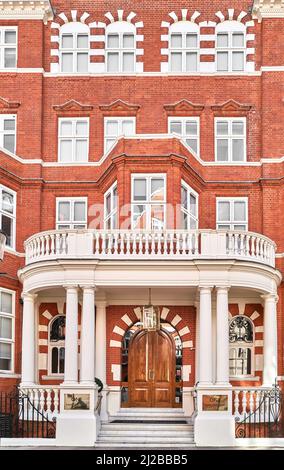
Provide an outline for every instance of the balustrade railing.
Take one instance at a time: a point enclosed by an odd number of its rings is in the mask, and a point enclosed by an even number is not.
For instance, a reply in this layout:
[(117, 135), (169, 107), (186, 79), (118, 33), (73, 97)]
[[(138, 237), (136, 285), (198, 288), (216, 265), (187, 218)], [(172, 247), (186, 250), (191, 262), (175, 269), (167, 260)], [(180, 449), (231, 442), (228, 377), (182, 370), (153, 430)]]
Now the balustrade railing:
[(25, 388), (21, 388), (21, 392), (30, 399), (30, 403), (28, 400), (25, 405), (28, 409), (25, 412), (25, 416), (29, 416), (29, 419), (33, 420), (33, 415), (31, 403), (32, 403), (34, 408), (38, 410), (45, 416), (46, 416), (51, 420), (54, 418), (56, 418), (59, 412), (59, 386), (50, 386), (34, 385), (33, 387)]
[(255, 414), (255, 422), (264, 422), (270, 420), (269, 413), (270, 415), (268, 393), (272, 388), (259, 388), (254, 387), (250, 388), (238, 387), (233, 387), (233, 415), (237, 421), (241, 421), (245, 419), (250, 415)]
[(192, 231), (180, 230), (149, 231), (129, 230), (58, 230), (39, 233), (31, 237), (25, 242), (26, 264), (38, 261), (61, 258), (132, 259), (162, 258), (173, 259), (217, 259), (228, 258), (245, 259), (259, 262), (275, 267), (275, 243), (262, 235), (250, 232), (218, 230), (196, 230)]

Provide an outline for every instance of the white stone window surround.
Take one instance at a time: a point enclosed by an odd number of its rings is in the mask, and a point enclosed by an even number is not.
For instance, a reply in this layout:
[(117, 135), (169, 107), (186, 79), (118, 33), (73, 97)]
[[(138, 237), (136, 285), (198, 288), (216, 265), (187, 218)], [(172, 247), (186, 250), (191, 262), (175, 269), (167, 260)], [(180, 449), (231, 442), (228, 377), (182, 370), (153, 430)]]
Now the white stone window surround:
[[(190, 21), (180, 21), (172, 24), (169, 28), (169, 73), (182, 72), (184, 73), (199, 72), (200, 50), (199, 25)], [(187, 66), (187, 58), (188, 54), (196, 56), (196, 67), (191, 68)], [(179, 54), (181, 57), (181, 67), (177, 69), (174, 65), (172, 54)], [(181, 42), (180, 46), (174, 44), (174, 38), (181, 35)], [(187, 38), (190, 36), (194, 44), (187, 44)]]
[[(106, 192), (105, 191), (104, 198), (104, 228), (107, 229), (117, 229), (118, 227), (118, 201), (117, 186), (117, 182), (116, 180)], [(109, 211), (108, 208), (108, 200), (109, 202)]]
[[(187, 227), (181, 227), (182, 229), (189, 230), (194, 229), (198, 229), (199, 216), (199, 194), (194, 190), (183, 180), (181, 180), (181, 192), (183, 188), (184, 188), (187, 194), (187, 199), (186, 208), (183, 204), (181, 198), (181, 212), (187, 216), (187, 219), (188, 223)], [(191, 197), (192, 195), (195, 200), (196, 204), (195, 205), (195, 210), (192, 210), (192, 202)], [(191, 226), (194, 225), (194, 227)]]
[(62, 340), (54, 342), (51, 341), (50, 338), (51, 327), (54, 321), (59, 317), (63, 316), (63, 314), (58, 314), (51, 319), (48, 325), (48, 362), (47, 360), (48, 366), (48, 377), (51, 377), (55, 379), (64, 377), (64, 371), (63, 373), (57, 372), (52, 372), (52, 351), (55, 346), (58, 350), (58, 366), (59, 364), (59, 350), (62, 348), (66, 349), (65, 348), (65, 340)]
[[(215, 162), (219, 164), (241, 164), (247, 161), (247, 117), (229, 117), (231, 118), (223, 117), (214, 117), (214, 144)], [(218, 140), (228, 140), (228, 160), (222, 160), (218, 159)], [(243, 159), (233, 159), (233, 141), (237, 140), (241, 140), (243, 143)], [(228, 123), (228, 134), (222, 134), (218, 132), (218, 124), (222, 123)], [(243, 127), (243, 132), (238, 134), (233, 132), (233, 126), (237, 123), (242, 123)]]
[[(248, 378), (255, 378), (255, 327), (253, 322), (250, 318), (243, 314), (244, 315), (239, 315), (233, 316), (230, 320), (230, 324), (238, 317), (242, 317), (246, 319), (250, 324), (252, 328), (253, 338), (252, 342), (237, 342), (233, 343), (229, 342), (229, 363), (231, 363), (231, 351), (241, 349), (248, 350), (249, 348), (251, 355), (250, 361), (251, 365), (251, 369), (250, 374), (238, 374), (232, 376), (230, 372), (229, 380), (244, 380)], [(230, 369), (231, 372), (231, 366)]]
[[(133, 173), (131, 176), (131, 225), (132, 229), (135, 229), (135, 206), (144, 206), (143, 212), (139, 214), (141, 218), (144, 213), (145, 215), (145, 226), (144, 230), (154, 230), (152, 227), (152, 217), (151, 210), (153, 206), (160, 206), (163, 211), (163, 219), (162, 228), (166, 228), (166, 211), (167, 189), (167, 175), (164, 173)], [(163, 180), (163, 196), (161, 199), (157, 200), (151, 198), (151, 181), (157, 179)], [(134, 195), (134, 187), (135, 181), (140, 179), (146, 181), (146, 198), (142, 200), (138, 200)]]
[[(225, 229), (230, 230), (241, 230), (248, 231), (248, 197), (216, 197), (216, 229), (219, 230)], [(235, 206), (238, 202), (245, 206), (244, 214), (244, 218), (238, 218), (235, 216), (237, 211)], [(221, 218), (220, 203), (226, 203), (227, 207), (229, 207), (229, 218)], [(244, 228), (237, 228), (242, 227)]]
[[(17, 193), (9, 188), (5, 186), (0, 184), (0, 229), (4, 230), (3, 221), (3, 217), (10, 220), (11, 239), (10, 244), (7, 238), (6, 241), (5, 250), (14, 252), (16, 248), (16, 213), (17, 197)], [(3, 197), (3, 193), (6, 193), (12, 197), (13, 202), (11, 207), (5, 207)]]
[[(110, 117), (104, 117), (104, 154), (108, 153), (113, 148), (117, 141), (121, 136), (134, 136), (136, 133), (136, 117), (131, 116), (127, 116), (119, 117), (112, 116)], [(117, 125), (117, 132), (109, 133), (108, 125), (112, 123)], [(126, 128), (125, 124), (129, 125), (129, 130), (132, 126), (133, 131), (129, 133)]]
[[(136, 26), (126, 21), (116, 21), (106, 26), (105, 33), (106, 38), (105, 51), (105, 72), (110, 74), (115, 73), (136, 73)], [(133, 56), (133, 66), (127, 68), (124, 62), (126, 55)], [(115, 67), (110, 58), (114, 56), (117, 58), (117, 64)], [(112, 44), (112, 40), (116, 43), (117, 44)], [(127, 37), (129, 41), (125, 41)], [(126, 44), (128, 42), (131, 44)]]
[[(68, 163), (72, 162), (76, 163), (83, 162), (87, 162), (89, 159), (89, 117), (81, 117), (65, 118), (61, 117), (63, 118), (58, 118), (58, 162), (63, 163)], [(71, 142), (72, 148), (70, 154), (70, 159), (66, 160), (62, 158), (62, 153), (61, 146), (62, 142), (67, 142)], [(83, 157), (84, 158), (76, 159), (77, 145), (78, 142), (86, 142), (86, 150)], [(62, 126), (64, 124), (70, 123), (72, 127), (71, 133), (66, 135), (62, 131)], [(77, 128), (77, 123), (86, 123), (86, 131), (84, 134), (80, 135)]]
[[(227, 20), (216, 25), (216, 36), (215, 43), (216, 49), (215, 62), (216, 72), (220, 72), (224, 73), (229, 72), (236, 72), (234, 73), (244, 72), (246, 69), (246, 56), (247, 50), (246, 45), (247, 41), (246, 32), (246, 26), (242, 22), (231, 20)], [(227, 54), (227, 69), (221, 68), (218, 67), (218, 54)], [(242, 54), (243, 56), (241, 67), (237, 68), (235, 66), (234, 54)], [(234, 43), (236, 36), (241, 37), (242, 34), (243, 40), (242, 44), (236, 45)], [(224, 41), (228, 44), (221, 44), (221, 36), (225, 37), (225, 34), (227, 37), (227, 41)]]
[[(15, 355), (15, 299), (16, 295), (15, 291), (0, 287), (0, 321), (4, 320), (11, 321), (11, 338), (0, 337), (0, 344), (7, 345), (11, 345), (11, 365), (10, 369), (0, 369), (0, 373), (4, 375), (9, 375), (14, 373), (15, 361), (14, 357)], [(2, 307), (2, 298), (1, 300), (2, 293), (7, 294), (11, 297), (11, 312), (4, 311)]]
[[(56, 230), (67, 228), (65, 229), (86, 229), (87, 227), (88, 202), (88, 197), (56, 197)], [(70, 217), (65, 220), (60, 220), (60, 203), (69, 203), (69, 211)], [(76, 209), (76, 203), (80, 203), (81, 208), (84, 204), (83, 217), (77, 220), (75, 215)]]
[[(17, 115), (15, 114), (0, 114), (0, 147), (1, 147), (10, 152), (14, 154), (16, 153), (16, 147), (17, 141), (16, 143), (17, 129)], [(13, 143), (5, 144), (5, 138), (10, 137), (8, 136), (13, 136)], [(9, 122), (9, 125), (6, 124)]]
[[(200, 155), (200, 117), (184, 116), (168, 116), (168, 133), (172, 134), (171, 129), (172, 123), (181, 123), (181, 134), (175, 132), (181, 137), (183, 141), (198, 158)], [(197, 127), (197, 132), (193, 134), (189, 134), (186, 129), (186, 123), (194, 123)], [(196, 140), (196, 150), (190, 146), (187, 140)]]
[[(89, 73), (90, 53), (90, 31), (88, 25), (84, 24), (80, 22), (70, 22), (61, 26), (60, 30), (59, 39), (59, 69), (60, 73)], [(64, 70), (64, 62), (63, 58), (68, 55), (72, 57), (72, 65), (71, 70)], [(80, 64), (79, 57), (83, 55), (87, 58), (87, 64)], [(64, 39), (68, 39), (67, 38), (71, 38), (72, 45), (65, 47), (64, 44)], [(82, 41), (84, 42), (83, 47), (80, 47), (80, 38), (83, 39), (87, 34), (87, 41)]]
[[(18, 44), (18, 27), (16, 26), (0, 26), (0, 70), (6, 71), (13, 70), (17, 67)], [(11, 49), (15, 50), (15, 54), (13, 62), (14, 62), (14, 65), (9, 67), (5, 66), (5, 59), (7, 58), (7, 54), (6, 50), (8, 50)], [(15, 33), (13, 38), (11, 36), (13, 35), (10, 35), (10, 41), (12, 38), (12, 42), (7, 42), (7, 38), (10, 32), (11, 33)], [(7, 35), (4, 33), (8, 33)]]

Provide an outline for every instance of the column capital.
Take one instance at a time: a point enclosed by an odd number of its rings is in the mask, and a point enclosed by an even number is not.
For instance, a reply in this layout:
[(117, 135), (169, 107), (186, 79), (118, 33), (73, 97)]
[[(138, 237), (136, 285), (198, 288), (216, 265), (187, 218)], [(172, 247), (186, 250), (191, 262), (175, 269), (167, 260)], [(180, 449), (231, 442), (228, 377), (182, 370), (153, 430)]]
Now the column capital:
[(37, 300), (35, 299), (39, 296), (36, 294), (34, 294), (26, 292), (22, 292), (21, 297), (23, 301), (32, 301)]
[(93, 284), (83, 284), (79, 286), (81, 287), (80, 288), (84, 291), (82, 292), (86, 292), (88, 291), (92, 292), (92, 293), (97, 291), (97, 287)]
[(203, 286), (199, 286), (198, 288), (198, 292), (199, 290), (200, 294), (207, 294), (212, 292), (214, 286), (212, 285), (205, 285)]
[(62, 287), (68, 291), (74, 290), (74, 291), (78, 292), (79, 286), (75, 284), (71, 284), (69, 285), (63, 285)]
[(221, 286), (216, 285), (216, 289), (217, 293), (222, 293), (223, 290), (223, 293), (228, 293), (230, 289), (231, 286), (225, 285), (219, 285)]
[(277, 303), (279, 299), (279, 296), (275, 293), (267, 293), (269, 294), (265, 294), (260, 297), (266, 301), (273, 302)]

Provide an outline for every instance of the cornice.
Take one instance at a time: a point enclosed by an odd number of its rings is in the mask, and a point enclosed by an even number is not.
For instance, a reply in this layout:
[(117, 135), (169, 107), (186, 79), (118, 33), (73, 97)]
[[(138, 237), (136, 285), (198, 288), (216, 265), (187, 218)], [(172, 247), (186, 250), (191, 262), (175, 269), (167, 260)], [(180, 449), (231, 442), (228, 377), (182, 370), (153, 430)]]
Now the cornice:
[(211, 108), (214, 114), (217, 115), (225, 115), (227, 116), (232, 115), (232, 116), (236, 115), (238, 116), (245, 115), (251, 110), (252, 106), (250, 105), (242, 104), (234, 100), (229, 100), (219, 105), (212, 105)]
[(64, 112), (83, 111), (81, 112), (89, 111), (93, 110), (94, 106), (92, 105), (88, 105), (82, 104), (75, 100), (70, 100), (60, 105), (53, 105), (53, 109), (58, 112)]
[(168, 104), (163, 106), (168, 115), (181, 116), (190, 114), (196, 116), (200, 115), (204, 109), (205, 106), (201, 104), (195, 104), (189, 101), (190, 100), (183, 99), (173, 104)]
[(104, 114), (108, 114), (110, 115), (115, 113), (119, 116), (119, 113), (126, 113), (129, 115), (135, 116), (140, 108), (140, 105), (130, 104), (119, 99), (107, 105), (100, 105), (99, 108)]
[(0, 19), (41, 19), (46, 25), (49, 20), (53, 19), (54, 14), (50, 0), (0, 0)]
[(263, 18), (284, 18), (284, 5), (283, 0), (254, 0), (253, 6), (252, 9), (252, 18), (254, 19), (258, 19), (259, 22), (261, 22)]

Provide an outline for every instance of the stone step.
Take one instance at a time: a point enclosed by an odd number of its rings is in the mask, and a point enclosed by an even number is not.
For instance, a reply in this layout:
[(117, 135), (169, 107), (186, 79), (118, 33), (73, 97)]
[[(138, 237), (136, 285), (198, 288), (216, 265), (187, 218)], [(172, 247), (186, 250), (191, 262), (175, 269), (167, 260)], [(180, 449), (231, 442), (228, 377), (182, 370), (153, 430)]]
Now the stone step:
[(134, 432), (136, 436), (143, 436), (147, 437), (150, 436), (157, 437), (155, 436), (172, 437), (177, 435), (180, 437), (184, 436), (185, 437), (191, 437), (195, 434), (194, 433), (187, 430), (181, 431), (180, 430), (177, 434), (173, 434), (173, 432), (169, 430), (161, 430), (153, 432), (154, 431), (148, 430), (126, 430), (122, 429), (124, 430), (102, 430), (100, 433), (100, 437), (113, 436), (133, 436)]
[(100, 448), (104, 450), (119, 450), (124, 448), (129, 449), (151, 449), (155, 450), (164, 449), (172, 450), (170, 449), (186, 450), (190, 448), (194, 448), (195, 446), (194, 442), (189, 442), (184, 444), (180, 443), (172, 443), (170, 444), (162, 442), (158, 443), (137, 443), (121, 442), (116, 444), (118, 445), (113, 445), (113, 443), (101, 442), (96, 442), (94, 445), (95, 448)]
[(179, 414), (183, 415), (184, 413), (183, 409), (181, 408), (146, 408), (138, 407), (136, 408), (132, 407), (130, 408), (122, 408), (121, 407), (117, 414), (131, 414), (135, 413), (152, 414), (158, 413), (165, 414), (169, 413), (170, 414)]
[(158, 443), (162, 442), (170, 444), (173, 442), (178, 443), (186, 443), (193, 442), (193, 436), (187, 436), (173, 435), (164, 437), (152, 435), (142, 435), (144, 436), (135, 435), (126, 435), (122, 434), (118, 435), (106, 436), (100, 434), (98, 438), (98, 442), (103, 442), (116, 443), (123, 442), (128, 443), (132, 442), (141, 443)]
[(142, 422), (153, 421), (169, 422), (173, 421), (185, 423), (189, 423), (191, 422), (190, 418), (187, 418), (183, 416), (177, 415), (170, 415), (152, 414), (151, 416), (142, 414), (137, 414), (138, 413), (131, 415), (132, 414), (122, 415), (110, 416), (110, 418), (109, 418), (111, 422), (116, 421), (116, 422), (125, 421), (138, 421)]
[(193, 424), (149, 424), (145, 423), (141, 424), (133, 422), (135, 423), (106, 423), (102, 424), (101, 428), (101, 432), (108, 431), (138, 431), (143, 430), (153, 432), (161, 432), (166, 430), (169, 432), (181, 432), (179, 431), (193, 432)]

